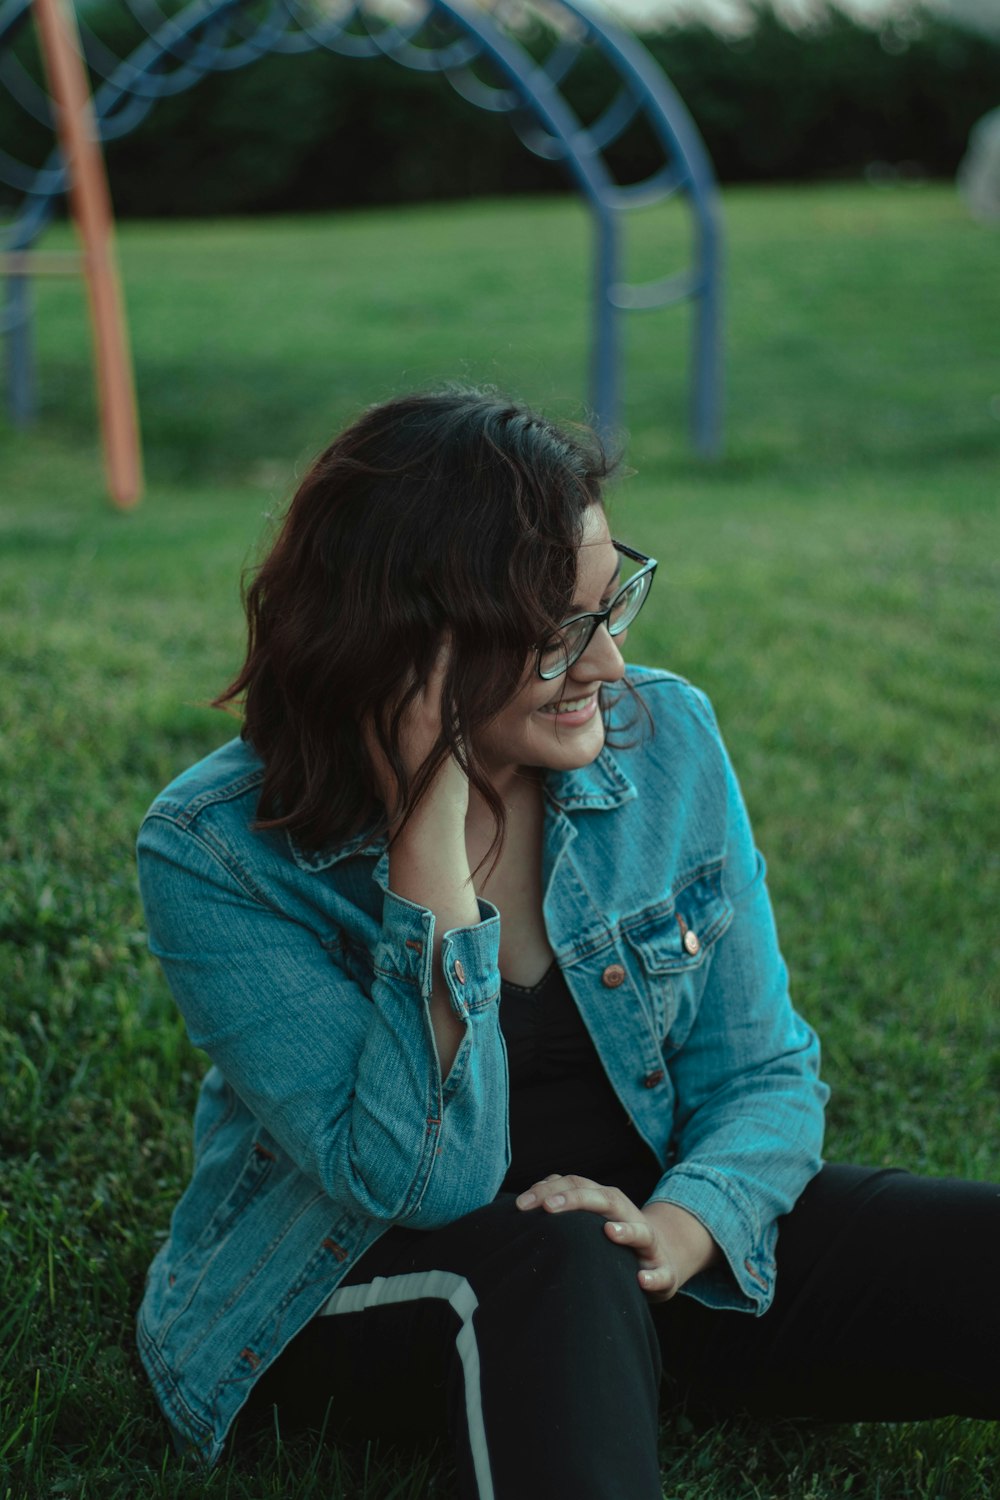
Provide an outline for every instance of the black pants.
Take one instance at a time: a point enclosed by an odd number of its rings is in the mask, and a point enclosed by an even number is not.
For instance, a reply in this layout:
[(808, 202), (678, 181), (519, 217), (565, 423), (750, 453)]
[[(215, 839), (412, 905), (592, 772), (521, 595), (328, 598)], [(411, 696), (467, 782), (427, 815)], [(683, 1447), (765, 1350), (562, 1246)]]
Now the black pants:
[(378, 1436), (405, 1440), (450, 1432), (456, 1447), (461, 1495), (469, 1500), (524, 1500), (568, 1493), (580, 1500), (661, 1500), (657, 1444), (660, 1402), (683, 1399), (707, 1412), (847, 1420), (914, 1419), (950, 1414), (1000, 1420), (1000, 1187), (848, 1166), (826, 1166), (780, 1225), (776, 1299), (764, 1317), (709, 1309), (683, 1295), (652, 1305), (638, 1287), (634, 1254), (606, 1238), (599, 1215), (520, 1212), (510, 1194), (436, 1232), (393, 1228), (353, 1268), (324, 1313), (310, 1323), (262, 1378), (250, 1398), (249, 1421), (269, 1420), (275, 1404), (283, 1431), (324, 1425), (335, 1442)]

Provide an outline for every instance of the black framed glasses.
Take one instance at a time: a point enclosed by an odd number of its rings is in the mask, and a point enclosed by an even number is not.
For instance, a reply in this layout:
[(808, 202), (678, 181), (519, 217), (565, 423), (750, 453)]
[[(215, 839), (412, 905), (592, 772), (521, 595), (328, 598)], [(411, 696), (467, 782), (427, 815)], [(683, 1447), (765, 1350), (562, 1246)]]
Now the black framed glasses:
[(640, 564), (640, 568), (618, 591), (604, 611), (581, 613), (562, 622), (558, 634), (537, 648), (536, 669), (541, 679), (548, 680), (560, 676), (585, 652), (598, 628), (604, 624), (612, 637), (622, 634), (634, 621), (650, 591), (653, 575), (658, 565), (656, 560), (613, 539), (613, 545), (620, 554)]

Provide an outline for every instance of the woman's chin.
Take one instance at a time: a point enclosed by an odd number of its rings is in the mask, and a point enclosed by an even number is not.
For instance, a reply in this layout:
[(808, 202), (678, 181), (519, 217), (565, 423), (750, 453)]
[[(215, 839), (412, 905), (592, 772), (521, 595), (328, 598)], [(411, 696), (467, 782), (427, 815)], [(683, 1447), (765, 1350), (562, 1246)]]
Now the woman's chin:
[(549, 734), (549, 743), (546, 747), (545, 759), (541, 763), (552, 770), (566, 770), (583, 768), (595, 760), (603, 748), (605, 738), (603, 722), (599, 714), (594, 714), (588, 723), (578, 729), (553, 727)]

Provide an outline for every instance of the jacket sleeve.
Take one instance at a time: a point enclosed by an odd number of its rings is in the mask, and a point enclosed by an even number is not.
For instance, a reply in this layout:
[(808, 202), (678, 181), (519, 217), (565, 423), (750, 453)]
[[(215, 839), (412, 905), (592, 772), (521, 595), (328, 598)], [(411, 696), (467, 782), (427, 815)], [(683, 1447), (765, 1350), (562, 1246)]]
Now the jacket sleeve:
[(253, 1116), (301, 1170), (337, 1203), (375, 1220), (427, 1228), (447, 1223), (493, 1198), (508, 1161), (506, 1059), (498, 1021), (499, 914), (488, 902), (480, 902), (481, 922), (443, 936), (442, 959), (453, 1007), (466, 1023), (466, 1033), (447, 1078), (443, 1083), (429, 1013), (434, 920), (432, 912), (386, 891), (370, 999), (317, 934), (278, 911), (201, 820), (182, 826), (154, 805), (138, 835), (139, 878), (152, 952), (160, 961), (193, 1043), (206, 1051)]
[(755, 848), (743, 798), (706, 698), (697, 692), (700, 709), (712, 731), (725, 791), (726, 816), (723, 891), (732, 909), (732, 920), (712, 949), (701, 1001), (692, 1029), (669, 1067), (676, 1094), (674, 1160), (649, 1199), (678, 1203), (700, 1220), (720, 1245), (726, 1263), (694, 1277), (682, 1290), (709, 1305), (764, 1313), (773, 1298), (778, 1217), (788, 1212), (821, 1165), (824, 1107), (829, 1091), (819, 1079), (819, 1042), (813, 1030), (792, 1010), (787, 970), (779, 950), (763, 860)]

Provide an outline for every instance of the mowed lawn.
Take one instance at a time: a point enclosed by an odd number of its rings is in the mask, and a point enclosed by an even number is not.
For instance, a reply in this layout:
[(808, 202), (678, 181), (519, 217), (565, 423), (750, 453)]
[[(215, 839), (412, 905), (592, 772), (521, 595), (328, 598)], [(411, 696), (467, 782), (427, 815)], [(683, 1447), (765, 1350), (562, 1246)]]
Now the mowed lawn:
[[(238, 581), (311, 454), (364, 402), (450, 379), (497, 383), (570, 420), (584, 413), (590, 227), (571, 198), (281, 221), (126, 225), (121, 241), (145, 432), (149, 493), (133, 515), (114, 514), (103, 500), (81, 288), (55, 280), (37, 287), (41, 420), (26, 434), (0, 426), (0, 1489), (2, 1500), (407, 1497), (449, 1492), (442, 1458), (265, 1444), (254, 1466), (224, 1464), (207, 1477), (176, 1463), (133, 1352), (131, 1327), (145, 1272), (188, 1171), (191, 1111), (205, 1060), (191, 1048), (145, 942), (131, 850), (142, 811), (170, 776), (235, 732), (235, 722), (204, 706), (236, 669), (243, 639)], [(714, 466), (692, 457), (685, 431), (688, 307), (634, 316), (627, 327), (626, 476), (612, 499), (615, 533), (662, 560), (655, 590), (629, 653), (688, 675), (712, 695), (754, 815), (799, 1007), (821, 1031), (831, 1087), (828, 1157), (998, 1179), (998, 1010), (1000, 599), (1000, 293), (997, 234), (972, 224), (947, 186), (733, 191), (727, 194), (727, 452)], [(951, 1420), (880, 1428), (742, 1424), (698, 1429), (681, 1415), (663, 1425), (664, 1494), (678, 1500), (988, 1499), (1000, 1488), (996, 1426)], [(681, 214), (636, 218), (629, 260), (639, 276), (681, 266), (688, 232)], [(948, 1293), (927, 1265), (927, 1302)]]

